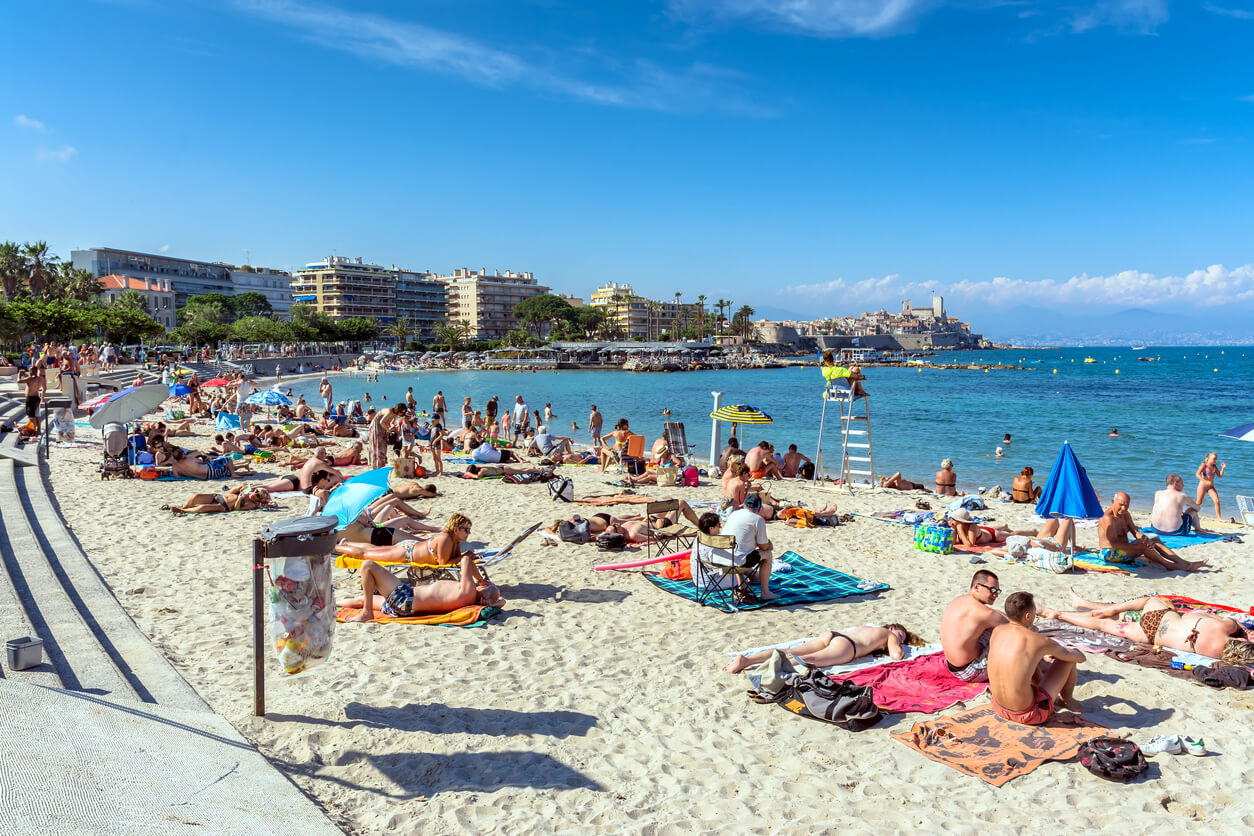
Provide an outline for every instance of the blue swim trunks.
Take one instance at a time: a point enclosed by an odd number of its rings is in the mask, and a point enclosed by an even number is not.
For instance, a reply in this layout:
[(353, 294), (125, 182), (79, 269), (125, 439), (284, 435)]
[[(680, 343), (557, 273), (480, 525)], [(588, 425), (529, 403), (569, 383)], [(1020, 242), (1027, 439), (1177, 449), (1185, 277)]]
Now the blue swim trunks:
[(413, 585), (407, 582), (400, 582), (392, 592), (388, 595), (383, 604), (382, 609), (383, 614), (392, 617), (404, 618), (412, 615), (413, 597)]
[(226, 479), (231, 477), (231, 472), (228, 457), (222, 456), (209, 461), (207, 465), (208, 470), (205, 481)]
[(1192, 530), (1192, 517), (1187, 514), (1183, 516), (1181, 525), (1177, 530), (1169, 532), (1160, 532), (1160, 534), (1175, 536), (1184, 536), (1190, 534)]

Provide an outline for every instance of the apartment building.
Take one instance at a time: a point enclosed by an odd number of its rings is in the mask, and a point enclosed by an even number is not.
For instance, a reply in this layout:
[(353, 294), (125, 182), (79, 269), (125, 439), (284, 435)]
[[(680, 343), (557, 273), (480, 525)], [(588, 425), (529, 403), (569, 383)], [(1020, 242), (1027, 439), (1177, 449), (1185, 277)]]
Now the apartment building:
[(265, 296), (277, 318), (285, 320), (290, 319), (290, 311), (292, 303), (292, 275), (285, 271), (275, 269), (245, 265), (238, 267), (228, 264), (228, 271), (232, 287), (232, 293), (258, 292)]
[(336, 321), (352, 317), (364, 317), (385, 323), (394, 321), (396, 314), (396, 296), (397, 276), (393, 270), (379, 265), (364, 263), (361, 258), (332, 256), (310, 264), (292, 273), (291, 292), (293, 302), (309, 303)]
[(113, 304), (123, 292), (131, 290), (140, 294), (145, 300), (150, 316), (168, 330), (172, 329), (176, 326), (175, 314), (176, 304), (174, 291), (169, 280), (161, 279), (138, 278), (122, 275), (109, 275), (98, 278), (103, 290), (97, 297), (103, 302)]
[(412, 336), (422, 342), (431, 342), (435, 336), (435, 330), (439, 323), (449, 317), (449, 285), (430, 272), (401, 270), (393, 268), (396, 279), (396, 316), (408, 317)]
[(103, 247), (70, 252), (73, 267), (89, 271), (98, 279), (112, 275), (127, 276), (140, 279), (164, 280), (171, 283), (177, 308), (184, 306), (188, 297), (213, 292), (229, 295), (233, 292), (229, 265)]
[(697, 318), (697, 305), (688, 303), (677, 303), (673, 298), (669, 300), (651, 300), (636, 294), (630, 284), (610, 283), (599, 286), (590, 298), (589, 305), (604, 310), (608, 320), (625, 339), (639, 338), (651, 340), (672, 327), (676, 320), (694, 325)]
[(448, 275), (439, 277), (448, 287), (448, 315), (450, 320), (469, 323), (470, 338), (475, 340), (498, 339), (521, 326), (513, 313), (514, 306), (527, 298), (549, 292), (550, 287), (539, 285), (531, 272), (516, 273), (509, 271), (490, 274), (484, 269), (477, 271), (461, 268)]

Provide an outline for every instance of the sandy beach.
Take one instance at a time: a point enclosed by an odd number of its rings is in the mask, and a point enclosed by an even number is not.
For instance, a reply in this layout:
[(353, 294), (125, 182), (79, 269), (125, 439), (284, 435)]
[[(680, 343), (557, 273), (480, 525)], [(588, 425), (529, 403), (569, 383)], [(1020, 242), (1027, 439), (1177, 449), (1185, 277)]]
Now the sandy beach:
[[(99, 481), (96, 449), (54, 449), (51, 461), (53, 491), (72, 530), (133, 619), (205, 698), (349, 832), (679, 832), (932, 831), (1128, 831), (1175, 828), (1244, 833), (1254, 826), (1254, 805), (1242, 790), (1254, 773), (1245, 754), (1254, 746), (1253, 693), (1216, 690), (1090, 654), (1076, 689), (1086, 717), (1138, 742), (1166, 733), (1204, 737), (1210, 757), (1157, 756), (1145, 776), (1128, 786), (1100, 780), (1075, 762), (1051, 763), (998, 789), (928, 759), (889, 737), (928, 715), (890, 714), (876, 727), (856, 734), (748, 701), (744, 676), (722, 673), (728, 652), (867, 623), (901, 622), (928, 641), (937, 641), (941, 612), (970, 582), (969, 554), (935, 555), (913, 550), (912, 528), (861, 517), (837, 528), (797, 530), (776, 522), (767, 527), (778, 554), (791, 549), (815, 562), (893, 587), (881, 594), (801, 607), (726, 615), (661, 592), (634, 572), (596, 572), (594, 564), (632, 559), (598, 552), (592, 545), (544, 547), (534, 535), (492, 574), (508, 601), (504, 613), (479, 630), (391, 625), (338, 625), (332, 657), (320, 667), (289, 677), (268, 659), (268, 718), (252, 717), (250, 541), (265, 524), (304, 513), (305, 501), (285, 500), (282, 510), (176, 518), (157, 509), (204, 488), (198, 482)], [(1005, 591), (1032, 590), (1046, 606), (1066, 607), (1068, 585), (1090, 599), (1113, 600), (1160, 591), (1245, 607), (1254, 602), (1254, 549), (1249, 544), (1213, 543), (1187, 549), (1187, 558), (1210, 557), (1210, 566), (1192, 576), (1143, 567), (1137, 575), (1050, 574), (989, 560)], [(435, 500), (417, 503), (439, 521), (459, 510), (475, 522), (473, 546), (502, 546), (528, 525), (571, 513), (549, 500), (547, 488), (445, 477)], [(814, 508), (835, 498), (843, 513), (910, 508), (919, 495), (871, 490), (849, 497), (782, 482), (772, 493)], [(564, 467), (580, 494), (614, 492), (594, 467)], [(699, 489), (639, 489), (653, 495), (716, 500), (719, 488), (707, 479)], [(1030, 508), (994, 502), (989, 514), (1012, 527), (1028, 523)], [(359, 581), (337, 570), (337, 600), (359, 593)], [(1096, 545), (1096, 529), (1081, 528), (1080, 545)], [(178, 440), (191, 447), (208, 446), (203, 438)]]

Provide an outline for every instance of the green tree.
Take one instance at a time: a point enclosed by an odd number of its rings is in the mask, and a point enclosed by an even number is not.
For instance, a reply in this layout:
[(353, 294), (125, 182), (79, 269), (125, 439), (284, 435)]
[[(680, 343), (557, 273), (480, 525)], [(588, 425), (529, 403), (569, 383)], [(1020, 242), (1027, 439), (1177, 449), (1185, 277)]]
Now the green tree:
[(51, 254), (47, 242), (39, 241), (32, 244), (28, 243), (23, 246), (23, 253), (26, 269), (26, 282), (32, 296), (41, 298), (45, 296), (56, 272), (55, 257)]
[(88, 320), (85, 306), (59, 300), (38, 299), (31, 297), (22, 297), (8, 304), (9, 311), (23, 322), (27, 331), (34, 333), (41, 340), (64, 341), (87, 335), (94, 327)]
[(7, 302), (0, 302), (0, 345), (12, 345), (18, 343), (26, 330), (25, 324), (17, 312)]
[(339, 338), (338, 330), (336, 324), (328, 314), (317, 310), (315, 306), (305, 303), (296, 303), (291, 308), (291, 323), (294, 337), (299, 340), (325, 342), (333, 342)]
[(142, 312), (146, 314), (150, 311), (149, 304), (144, 295), (135, 290), (128, 289), (119, 294), (113, 305)]
[(256, 316), (267, 316), (273, 313), (271, 304), (264, 294), (254, 291), (250, 291), (227, 297), (233, 316), (237, 318)]
[(125, 344), (136, 342), (143, 338), (153, 337), (165, 332), (165, 328), (145, 311), (116, 303), (108, 306), (94, 305), (85, 309), (86, 321), (91, 328), (97, 329), (110, 340)]
[(465, 341), (469, 334), (469, 323), (462, 321), (455, 321), (443, 320), (436, 325), (435, 332), (438, 342), (449, 346), (450, 350), (456, 350)]
[(540, 294), (528, 298), (516, 304), (513, 309), (513, 314), (527, 330), (537, 336), (542, 336), (550, 324), (558, 320), (570, 320), (574, 314), (574, 308), (565, 300), (555, 294)]
[(398, 349), (403, 349), (407, 342), (409, 334), (412, 333), (413, 329), (407, 316), (398, 316), (394, 322), (390, 323), (383, 329), (383, 333), (388, 336), (396, 337)]
[(734, 331), (742, 336), (747, 338), (751, 336), (753, 332), (753, 327), (751, 322), (751, 318), (756, 312), (750, 305), (743, 305), (738, 309), (733, 318)]
[(574, 324), (579, 334), (586, 338), (593, 338), (600, 331), (607, 319), (607, 315), (602, 308), (588, 306), (575, 309)]
[(350, 317), (339, 321), (336, 326), (337, 337), (350, 342), (367, 342), (375, 339), (378, 333), (378, 327), (375, 320), (362, 317)]
[(281, 322), (267, 316), (255, 315), (241, 318), (230, 324), (228, 334), (230, 340), (245, 343), (259, 343), (282, 342), (290, 338), (291, 330), (287, 323)]
[[(704, 334), (704, 326), (705, 304), (707, 297), (703, 294), (697, 296), (698, 303), (697, 314), (697, 328), (698, 334)], [(701, 338), (699, 335), (697, 339)]]
[(25, 257), (21, 246), (12, 241), (0, 242), (0, 286), (6, 299), (11, 301), (17, 297), (18, 291), (24, 284), (27, 274)]
[(45, 287), (45, 295), (50, 298), (88, 302), (95, 301), (103, 290), (103, 286), (90, 271), (76, 268), (68, 261), (62, 261), (57, 266)]

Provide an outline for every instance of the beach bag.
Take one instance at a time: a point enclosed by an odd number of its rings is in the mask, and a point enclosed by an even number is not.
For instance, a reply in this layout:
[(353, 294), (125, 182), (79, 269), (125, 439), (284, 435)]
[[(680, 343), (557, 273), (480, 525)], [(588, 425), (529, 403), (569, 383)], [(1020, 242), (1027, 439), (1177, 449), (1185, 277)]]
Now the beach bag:
[(1092, 739), (1082, 744), (1078, 752), (1078, 757), (1082, 765), (1095, 775), (1112, 780), (1127, 781), (1144, 771), (1148, 767), (1144, 756), (1137, 744), (1125, 739), (1105, 736)]
[(915, 548), (922, 551), (943, 554), (952, 554), (955, 531), (947, 526), (929, 525), (917, 525), (915, 529)]
[(646, 463), (642, 458), (633, 456), (624, 455), (621, 460), (622, 467), (628, 475), (637, 476), (642, 475), (646, 470)]
[(699, 484), (699, 472), (697, 468), (690, 466), (683, 471), (683, 484), (687, 487), (697, 487)]
[(876, 725), (882, 718), (881, 712), (875, 705), (871, 687), (855, 685), (846, 680), (833, 680), (819, 668), (810, 668), (805, 673), (786, 676), (784, 686), (772, 701), (777, 705), (799, 716), (834, 724), (856, 732)]
[(627, 544), (625, 536), (619, 533), (606, 531), (598, 535), (595, 541), (595, 545), (599, 550), (608, 551), (621, 551), (625, 549)]
[[(549, 482), (549, 488), (551, 500), (556, 501), (573, 502), (574, 496), (573, 484), (572, 479), (568, 478), (555, 479)], [(588, 542), (586, 538), (580, 542)]]
[(687, 558), (677, 560), (667, 561), (662, 572), (663, 577), (670, 580), (693, 580), (692, 571), (691, 560)]
[(580, 519), (578, 522), (564, 521), (558, 526), (558, 536), (561, 541), (577, 544), (586, 544), (591, 538), (589, 521)]
[(1063, 552), (1058, 552), (1038, 547), (1028, 548), (1026, 556), (1022, 559), (1030, 565), (1041, 570), (1055, 574), (1067, 573), (1073, 569), (1073, 561), (1072, 557)]
[(679, 481), (679, 471), (677, 465), (671, 465), (667, 466), (659, 466), (656, 471), (656, 485), (659, 487), (672, 487), (677, 485)]
[(749, 694), (756, 701), (773, 702), (788, 685), (788, 678), (806, 672), (810, 669), (793, 656), (779, 649), (773, 649), (769, 658), (755, 667), (744, 670), (753, 690)]
[(554, 477), (554, 472), (550, 469), (527, 473), (519, 473), (506, 475), (503, 481), (513, 484), (532, 484), (551, 481)]

